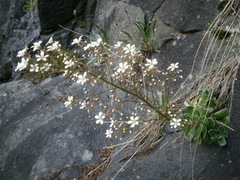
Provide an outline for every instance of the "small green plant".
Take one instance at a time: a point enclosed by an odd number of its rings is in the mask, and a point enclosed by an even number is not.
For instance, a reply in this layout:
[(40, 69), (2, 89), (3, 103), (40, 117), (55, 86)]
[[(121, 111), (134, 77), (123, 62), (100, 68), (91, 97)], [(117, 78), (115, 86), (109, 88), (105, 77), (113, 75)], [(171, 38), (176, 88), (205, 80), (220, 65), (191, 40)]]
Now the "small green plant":
[(199, 96), (192, 100), (189, 104), (185, 109), (183, 114), (181, 116), (182, 123), (183, 125), (182, 129), (184, 132), (185, 138), (189, 140), (193, 140), (200, 144), (203, 142), (210, 144), (214, 143), (222, 146), (226, 146), (226, 140), (228, 137), (228, 133), (226, 128), (230, 121), (229, 114), (229, 110), (226, 108), (219, 109), (217, 105), (218, 105), (218, 100), (213, 94), (213, 90), (211, 89), (199, 90)]
[[(133, 23), (137, 28), (141, 36), (141, 42), (143, 43), (142, 48), (141, 50), (147, 52), (152, 52), (157, 51), (156, 48), (156, 40), (155, 36), (156, 20), (153, 21), (148, 23), (145, 23), (137, 21)], [(131, 42), (132, 44), (133, 42), (132, 36), (128, 33), (129, 32), (124, 31), (122, 31), (128, 38)]]
[(99, 34), (101, 38), (103, 41), (104, 42), (108, 44), (109, 44), (109, 38), (105, 30), (98, 25), (95, 25), (98, 30), (99, 30)]
[(37, 6), (37, 0), (25, 0), (24, 3), (24, 11), (27, 12), (31, 11), (33, 8)]

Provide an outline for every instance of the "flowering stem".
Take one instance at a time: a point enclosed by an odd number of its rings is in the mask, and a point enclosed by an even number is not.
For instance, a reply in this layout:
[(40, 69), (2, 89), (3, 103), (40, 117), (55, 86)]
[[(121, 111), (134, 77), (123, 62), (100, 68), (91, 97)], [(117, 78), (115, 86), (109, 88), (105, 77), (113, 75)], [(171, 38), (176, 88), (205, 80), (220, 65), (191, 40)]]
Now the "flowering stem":
[(165, 114), (158, 110), (158, 108), (153, 105), (143, 97), (138, 94), (134, 93), (133, 92), (119, 86), (107, 80), (97, 76), (98, 75), (92, 74), (94, 73), (86, 72), (90, 75), (98, 79), (99, 79), (104, 82), (118, 89), (122, 90), (122, 91), (132, 95), (136, 97), (145, 103), (151, 108), (155, 110), (160, 116), (168, 120), (170, 120), (170, 118)]

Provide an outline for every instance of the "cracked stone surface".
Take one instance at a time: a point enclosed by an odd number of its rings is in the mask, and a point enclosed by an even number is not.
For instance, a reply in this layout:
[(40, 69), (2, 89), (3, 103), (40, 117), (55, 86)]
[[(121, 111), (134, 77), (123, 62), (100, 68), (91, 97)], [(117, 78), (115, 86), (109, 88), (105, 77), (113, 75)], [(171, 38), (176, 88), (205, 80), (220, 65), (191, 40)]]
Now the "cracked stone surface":
[[(64, 166), (84, 163), (90, 164), (95, 162), (98, 157), (97, 149), (103, 147), (108, 142), (105, 137), (105, 131), (106, 127), (102, 126), (96, 126), (93, 117), (89, 118), (88, 114), (83, 110), (79, 110), (78, 106), (70, 110), (64, 106), (64, 100), (57, 100), (63, 98), (72, 93), (77, 93), (84, 94), (79, 91), (79, 86), (75, 84), (69, 85), (64, 85), (64, 78), (59, 77), (51, 79), (46, 79), (42, 84), (34, 85), (27, 81), (15, 81), (0, 85), (0, 130), (1, 134), (0, 139), (0, 167), (1, 171), (0, 175), (0, 179), (10, 180), (17, 180), (21, 179), (30, 180), (36, 180), (47, 172), (59, 170)], [(74, 177), (75, 173), (65, 172), (62, 178), (68, 179)]]

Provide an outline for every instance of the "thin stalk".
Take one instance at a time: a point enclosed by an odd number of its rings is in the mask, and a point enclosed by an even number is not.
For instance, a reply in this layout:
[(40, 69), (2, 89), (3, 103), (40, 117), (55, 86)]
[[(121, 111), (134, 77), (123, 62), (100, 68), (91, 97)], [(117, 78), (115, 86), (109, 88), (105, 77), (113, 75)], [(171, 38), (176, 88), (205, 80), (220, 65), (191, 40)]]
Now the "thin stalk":
[(158, 110), (158, 108), (156, 107), (148, 101), (143, 97), (133, 92), (123, 88), (111, 82), (110, 82), (107, 80), (100, 77), (99, 79), (98, 77), (98, 76), (92, 73), (88, 72), (88, 74), (96, 78), (101, 80), (102, 81), (118, 89), (122, 90), (122, 91), (132, 95), (136, 97), (147, 104), (150, 108), (154, 109), (160, 116), (168, 120), (170, 120), (170, 118), (165, 114)]

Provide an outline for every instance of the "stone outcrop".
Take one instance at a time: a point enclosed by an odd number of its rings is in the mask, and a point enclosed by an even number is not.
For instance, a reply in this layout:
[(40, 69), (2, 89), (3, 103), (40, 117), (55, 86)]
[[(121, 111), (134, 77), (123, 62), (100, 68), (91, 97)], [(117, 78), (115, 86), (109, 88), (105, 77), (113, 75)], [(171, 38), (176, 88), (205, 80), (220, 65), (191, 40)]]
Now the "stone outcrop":
[(13, 77), (15, 64), (19, 60), (16, 56), (16, 52), (20, 50), (31, 43), (35, 39), (39, 37), (40, 33), (40, 26), (38, 14), (36, 9), (30, 12), (25, 13), (23, 8), (24, 2), (23, 0), (18, 1), (0, 2), (1, 21), (0, 28), (0, 56), (1, 54), (0, 61), (0, 82), (8, 81)]
[[(78, 106), (74, 106), (72, 110), (63, 106), (68, 94), (80, 94), (83, 99), (81, 88), (76, 84), (67, 84), (63, 77), (56, 78), (49, 78), (40, 84), (35, 85), (28, 81), (14, 81), (0, 85), (0, 127), (1, 133), (0, 140), (1, 146), (0, 150), (1, 168), (0, 179), (11, 180), (27, 179), (36, 180), (43, 176), (48, 172), (56, 171), (65, 166), (77, 165), (82, 163), (89, 164), (94, 164), (99, 157), (97, 149), (107, 145), (108, 142), (105, 137), (105, 128), (101, 126), (96, 126), (93, 115), (87, 113), (86, 110), (80, 110)], [(62, 179), (69, 179), (75, 177), (77, 173), (76, 169), (72, 168), (62, 174)]]
[[(77, 94), (81, 97), (85, 96), (78, 85), (70, 83), (60, 76), (46, 79), (41, 84), (33, 84), (27, 80), (5, 82), (21, 77), (14, 70), (20, 59), (16, 57), (17, 52), (27, 46), (31, 46), (33, 42), (40, 39), (45, 42), (52, 35), (66, 47), (71, 48), (71, 40), (77, 36), (72, 31), (86, 33), (92, 30), (98, 34), (98, 29), (93, 27), (96, 23), (105, 30), (109, 36), (110, 42), (128, 38), (122, 32), (122, 30), (129, 32), (134, 38), (134, 42), (140, 46), (139, 40), (141, 36), (132, 23), (135, 21), (146, 22), (156, 19), (156, 49), (160, 52), (151, 54), (151, 58), (158, 58), (158, 67), (165, 69), (171, 63), (179, 62), (185, 78), (190, 74), (196, 52), (206, 29), (219, 13), (219, 0), (200, 0), (196, 1), (164, 0), (87, 0), (76, 1), (56, 0), (51, 1), (43, 0), (38, 0), (38, 5), (28, 12), (23, 11), (24, 0), (0, 2), (0, 82), (4, 83), (0, 85), (0, 179), (9, 180), (36, 180), (48, 172), (56, 171), (65, 166), (70, 166), (78, 164), (95, 164), (99, 156), (97, 149), (114, 142), (105, 138), (105, 126), (95, 126), (94, 114), (88, 114), (77, 106), (72, 109), (65, 108), (63, 103), (69, 94)], [(238, 111), (239, 105), (239, 91), (240, 81), (236, 80), (231, 127), (234, 127), (235, 131), (230, 133), (227, 146), (222, 148), (204, 145), (198, 146), (183, 140), (180, 132), (167, 134), (152, 152), (148, 155), (134, 157), (130, 162), (120, 161), (129, 151), (125, 150), (113, 158), (110, 164), (99, 179), (107, 180), (116, 177), (115, 179), (189, 179), (194, 177), (198, 179), (230, 179), (235, 180), (240, 179), (239, 167), (239, 115)], [(73, 167), (60, 174), (61, 178), (65, 180), (76, 177), (76, 171)], [(201, 64), (196, 63), (197, 72)], [(196, 61), (201, 60), (201, 52)], [(198, 76), (195, 71), (194, 77)]]

